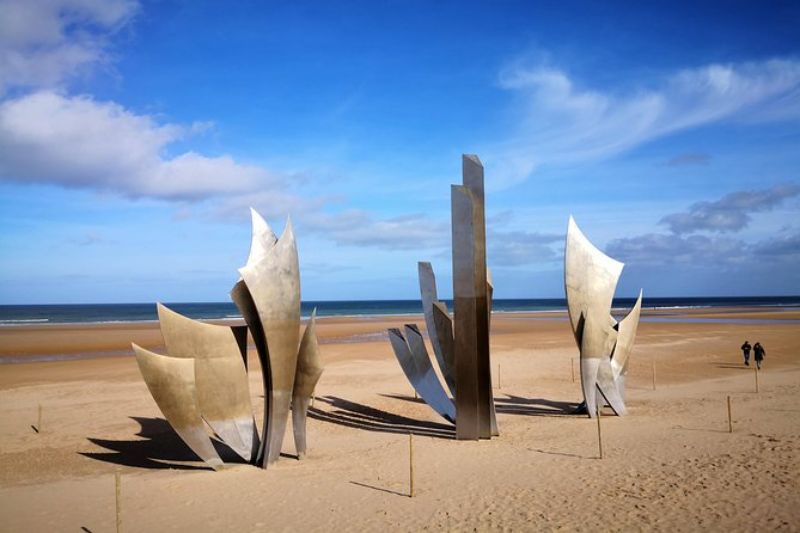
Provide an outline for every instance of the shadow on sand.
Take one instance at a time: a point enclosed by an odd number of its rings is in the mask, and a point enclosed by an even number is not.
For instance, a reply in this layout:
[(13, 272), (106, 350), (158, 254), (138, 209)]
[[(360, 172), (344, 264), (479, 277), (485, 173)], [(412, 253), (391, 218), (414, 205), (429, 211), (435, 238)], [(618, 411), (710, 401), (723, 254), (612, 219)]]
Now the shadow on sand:
[(716, 368), (733, 369), (742, 370), (753, 371), (754, 366), (745, 366), (744, 364), (728, 363), (718, 363), (714, 365)]
[(366, 488), (399, 496), (405, 497), (409, 497), (409, 494), (400, 492), (390, 489), (384, 488), (355, 481), (350, 481), (351, 484)]
[[(537, 398), (532, 399), (506, 394), (504, 399), (496, 395), (494, 396), (496, 413), (532, 416), (563, 416), (576, 414), (575, 411), (580, 404), (572, 402), (561, 402)], [(405, 395), (395, 394), (382, 394), (381, 396), (415, 403), (424, 404), (424, 400)]]
[[(325, 410), (314, 407), (309, 409), (308, 416), (314, 419), (348, 427), (370, 431), (403, 434), (412, 433), (416, 435), (447, 439), (455, 439), (455, 428), (449, 424), (414, 419), (333, 396), (316, 396), (316, 401), (328, 404), (333, 409)], [(409, 401), (415, 401), (412, 397)]]
[(497, 395), (495, 397), (495, 408), (497, 413), (530, 416), (574, 416), (576, 410), (580, 404), (575, 402), (554, 401), (541, 398), (526, 398), (509, 394), (505, 394), (503, 399)]
[[(91, 443), (112, 451), (108, 452), (79, 452), (80, 455), (96, 460), (124, 466), (153, 469), (206, 470), (211, 469), (204, 464), (173, 430), (167, 421), (161, 418), (130, 417), (140, 425), (140, 429), (136, 436), (144, 438), (133, 440), (111, 440), (95, 438), (87, 438)], [(226, 446), (212, 439), (214, 445), (223, 462), (241, 463), (242, 459)], [(180, 464), (184, 462), (198, 462), (198, 465)]]

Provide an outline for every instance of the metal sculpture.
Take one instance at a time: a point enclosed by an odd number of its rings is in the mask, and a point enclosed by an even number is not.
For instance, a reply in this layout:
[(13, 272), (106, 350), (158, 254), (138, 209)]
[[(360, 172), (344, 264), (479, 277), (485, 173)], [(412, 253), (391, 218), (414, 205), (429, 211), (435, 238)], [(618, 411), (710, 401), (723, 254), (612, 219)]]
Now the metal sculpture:
[(169, 309), (161, 304), (157, 304), (158, 315), (167, 353), (170, 357), (194, 359), (195, 381), (199, 408), (203, 418), (220, 438), (245, 460), (249, 462), (258, 446), (258, 437), (250, 401), (250, 394), (246, 370), (243, 359), (246, 354), (246, 329), (242, 327), (232, 327), (209, 324), (193, 320)]
[[(265, 380), (264, 414), (265, 428), (264, 437), (256, 461), (263, 465), (275, 462), (279, 457), (289, 413), (297, 364), (300, 324), (300, 288), (298, 255), (291, 222), (287, 221), (283, 235), (266, 249), (258, 249), (254, 254), (252, 247), (249, 262), (239, 270), (258, 315), (258, 321), (266, 341), (267, 360), (261, 360), (262, 368), (268, 368), (270, 380)], [(264, 232), (268, 235), (261, 235), (261, 242), (269, 243), (272, 232), (264, 221)], [(244, 316), (249, 327), (254, 321), (252, 316)], [(239, 307), (243, 314), (252, 308), (248, 303), (245, 308)], [(252, 242), (257, 243), (255, 234)], [(254, 230), (258, 227), (254, 221)]]
[(491, 384), (491, 371), (489, 347), (489, 318), (491, 311), (491, 285), (486, 263), (486, 240), (484, 202), (484, 171), (480, 161), (476, 155), (463, 155), (462, 160), (462, 185), (452, 185), (451, 191), (452, 244), (454, 309), (452, 319), (444, 302), (438, 301), (435, 279), (430, 263), (422, 262), (418, 265), (421, 296), (425, 320), (434, 355), (445, 383), (453, 398), (448, 398), (443, 386), (433, 369), (421, 335), (415, 325), (405, 325), (405, 338), (399, 329), (389, 329), (390, 341), (401, 367), (418, 394), (439, 414), (456, 425), (456, 438), (460, 440), (486, 439), (498, 434)]
[(299, 459), (306, 455), (306, 423), (308, 410), (316, 385), (322, 374), (323, 369), (316, 332), (316, 309), (314, 309), (304, 332), (298, 353), (297, 366), (292, 398), (292, 414), (295, 445)]
[(157, 405), (171, 426), (186, 444), (205, 462), (215, 470), (221, 468), (223, 464), (205, 430), (200, 411), (196, 388), (195, 373), (195, 360), (188, 358), (176, 358), (159, 355), (132, 344), (139, 369)]
[(625, 415), (624, 388), (627, 365), (635, 337), (641, 306), (641, 291), (635, 306), (622, 321), (617, 322), (611, 314), (611, 305), (618, 280), (624, 265), (609, 257), (593, 246), (570, 216), (567, 233), (565, 256), (565, 287), (569, 317), (573, 333), (580, 352), (580, 369), (584, 406), (590, 417), (596, 416), (598, 403), (597, 392), (602, 395), (603, 403), (609, 405), (617, 415)]
[[(288, 219), (282, 236), (278, 239), (263, 218), (251, 208), (253, 230), (247, 263), (239, 271), (242, 277), (232, 289), (231, 296), (244, 318), (246, 326), (221, 326), (195, 321), (158, 304), (158, 315), (168, 355), (158, 355), (133, 345), (141, 372), (156, 402), (172, 426), (195, 453), (215, 469), (222, 464), (203, 425), (203, 419), (219, 438), (245, 460), (265, 467), (279, 459), (289, 413), (291, 408), (298, 459), (306, 454), (306, 418), (311, 397), (323, 370), (315, 328), (316, 309), (312, 314), (300, 341), (300, 290), (298, 254), (291, 223)], [(251, 408), (247, 372), (247, 330), (252, 336), (261, 365), (264, 394), (264, 418), (260, 440)]]

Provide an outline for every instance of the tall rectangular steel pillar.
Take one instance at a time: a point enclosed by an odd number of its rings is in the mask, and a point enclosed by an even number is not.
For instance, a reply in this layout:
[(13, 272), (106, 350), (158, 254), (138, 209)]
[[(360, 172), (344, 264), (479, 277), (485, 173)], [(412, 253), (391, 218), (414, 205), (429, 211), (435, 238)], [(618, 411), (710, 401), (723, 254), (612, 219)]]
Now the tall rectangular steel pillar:
[(476, 155), (463, 155), (462, 160), (463, 185), (451, 187), (453, 266), (454, 317), (454, 339), (456, 359), (456, 435), (458, 440), (466, 440), (492, 437), (491, 414), (492, 403), (489, 349), (489, 311), (486, 260), (486, 242), (484, 200), (484, 176), (483, 167)]

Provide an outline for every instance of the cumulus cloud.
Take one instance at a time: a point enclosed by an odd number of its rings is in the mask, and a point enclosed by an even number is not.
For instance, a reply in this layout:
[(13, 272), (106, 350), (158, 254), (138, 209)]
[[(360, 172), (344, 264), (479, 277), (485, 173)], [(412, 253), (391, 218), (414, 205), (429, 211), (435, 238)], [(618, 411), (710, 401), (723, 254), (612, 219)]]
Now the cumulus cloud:
[(711, 264), (723, 264), (740, 263), (746, 260), (748, 248), (741, 240), (726, 238), (714, 238), (702, 235), (695, 235), (684, 237), (679, 235), (650, 233), (633, 237), (612, 240), (606, 248), (606, 253), (627, 263), (639, 265), (664, 265), (703, 266)]
[(762, 241), (752, 246), (751, 251), (755, 259), (760, 260), (773, 260), (777, 259), (782, 260), (793, 261), (796, 265), (798, 260), (800, 260), (800, 232), (794, 232), (775, 238)]
[(132, 197), (147, 196), (166, 199), (193, 200), (215, 195), (229, 195), (276, 185), (277, 179), (261, 167), (238, 163), (228, 156), (208, 157), (190, 151), (171, 158), (164, 156), (167, 146), (194, 132), (197, 127), (158, 123), (153, 117), (134, 113), (113, 102), (99, 102), (87, 96), (66, 96), (50, 91), (42, 91), (0, 103), (0, 179), (25, 183), (48, 183), (74, 188), (88, 188), (116, 192)]
[(749, 191), (740, 191), (728, 194), (719, 200), (711, 202), (699, 202), (691, 205), (687, 211), (668, 215), (662, 218), (660, 223), (666, 225), (675, 234), (685, 234), (699, 231), (736, 232), (746, 227), (752, 219), (751, 213), (768, 211), (778, 206), (785, 200), (800, 194), (800, 185), (794, 184), (774, 186), (769, 189)]
[(28, 1), (0, 0), (0, 90), (0, 94), (13, 87), (36, 88), (60, 86), (66, 79), (82, 69), (106, 61), (108, 37), (128, 23), (138, 10), (138, 3), (132, 0), (64, 0)]
[(504, 183), (508, 185), (524, 180), (540, 165), (569, 163), (610, 157), (655, 139), (680, 131), (736, 117), (752, 120), (797, 120), (800, 116), (800, 61), (789, 59), (775, 59), (766, 61), (723, 65), (717, 64), (675, 72), (646, 87), (637, 88), (624, 93), (610, 93), (581, 87), (563, 71), (547, 67), (513, 64), (501, 72), (499, 85), (520, 95), (520, 127), (514, 136), (486, 150), (493, 161), (505, 168)]

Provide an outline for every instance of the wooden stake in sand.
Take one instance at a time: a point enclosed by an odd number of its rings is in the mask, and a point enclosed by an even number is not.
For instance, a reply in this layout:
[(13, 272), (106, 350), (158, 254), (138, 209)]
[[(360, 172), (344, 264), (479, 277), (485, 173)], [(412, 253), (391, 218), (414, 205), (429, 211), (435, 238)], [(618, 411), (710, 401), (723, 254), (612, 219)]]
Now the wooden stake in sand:
[(571, 358), (571, 375), (572, 383), (576, 382), (575, 381), (575, 370), (574, 366), (575, 358)]
[(409, 432), (409, 480), (410, 486), (409, 493), (409, 497), (413, 498), (415, 493), (414, 488), (414, 471), (413, 448), (413, 434)]
[(500, 369), (500, 365), (498, 362), (497, 371), (497, 385), (498, 389), (499, 389), (503, 388), (501, 386)]
[(117, 533), (121, 533), (122, 529), (121, 510), (121, 476), (119, 472), (115, 472), (115, 491), (116, 513), (116, 529)]
[(653, 356), (652, 361), (652, 390), (656, 390), (656, 363), (655, 356)]
[(732, 426), (731, 405), (731, 398), (729, 394), (727, 397), (727, 407), (728, 421), (729, 433), (732, 433)]
[(603, 459), (602, 433), (601, 432), (601, 420), (600, 422), (601, 415), (601, 411), (600, 404), (598, 401), (596, 414), (597, 424), (598, 439), (599, 451), (599, 459)]
[(38, 413), (36, 430), (38, 434), (42, 434), (42, 405), (38, 403)]

